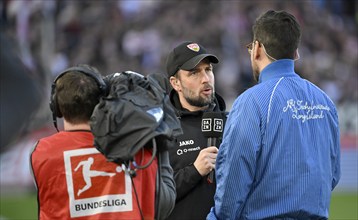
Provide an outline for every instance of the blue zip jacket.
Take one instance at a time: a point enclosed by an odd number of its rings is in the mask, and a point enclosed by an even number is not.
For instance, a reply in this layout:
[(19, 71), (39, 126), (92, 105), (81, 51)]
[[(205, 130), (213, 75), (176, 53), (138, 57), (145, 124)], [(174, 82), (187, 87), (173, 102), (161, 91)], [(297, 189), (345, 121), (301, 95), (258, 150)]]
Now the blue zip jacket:
[(294, 71), (294, 60), (282, 59), (269, 64), (260, 74), (259, 83), (242, 94), (235, 101), (227, 121), (224, 132), (223, 140), (218, 153), (216, 168), (217, 190), (215, 196), (215, 205), (206, 219), (263, 219), (267, 218), (284, 219), (328, 219), (331, 192), (337, 184), (340, 178), (340, 146), (338, 118), (335, 105), (323, 91), (313, 84), (297, 75)]

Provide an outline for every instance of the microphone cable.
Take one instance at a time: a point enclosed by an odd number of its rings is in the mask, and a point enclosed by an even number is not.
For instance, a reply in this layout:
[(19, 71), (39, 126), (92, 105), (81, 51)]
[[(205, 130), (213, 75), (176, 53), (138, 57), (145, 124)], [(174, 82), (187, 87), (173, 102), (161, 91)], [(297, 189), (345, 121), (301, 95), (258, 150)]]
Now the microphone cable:
[(133, 179), (132, 175), (130, 175), (131, 179), (132, 186), (134, 190), (136, 200), (139, 211), (140, 211), (141, 219), (144, 220), (144, 216), (140, 205), (137, 192)]
[[(149, 160), (147, 164), (143, 165), (138, 165), (134, 159), (133, 162), (129, 162), (137, 169), (144, 169), (150, 166), (151, 164), (155, 158), (157, 152), (157, 148), (155, 138), (152, 139), (153, 147), (152, 156), (150, 160)], [(144, 154), (144, 148), (142, 148), (142, 154)], [(143, 160), (143, 157), (142, 158)]]

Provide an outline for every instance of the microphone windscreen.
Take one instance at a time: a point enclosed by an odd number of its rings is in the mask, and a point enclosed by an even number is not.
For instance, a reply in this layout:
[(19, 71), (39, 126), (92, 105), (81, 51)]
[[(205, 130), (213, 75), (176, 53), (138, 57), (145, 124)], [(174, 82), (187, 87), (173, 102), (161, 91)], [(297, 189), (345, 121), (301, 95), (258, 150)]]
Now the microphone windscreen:
[(222, 135), (224, 123), (224, 116), (222, 112), (204, 112), (202, 119), (202, 122), (201, 129), (203, 133), (204, 137), (221, 137)]

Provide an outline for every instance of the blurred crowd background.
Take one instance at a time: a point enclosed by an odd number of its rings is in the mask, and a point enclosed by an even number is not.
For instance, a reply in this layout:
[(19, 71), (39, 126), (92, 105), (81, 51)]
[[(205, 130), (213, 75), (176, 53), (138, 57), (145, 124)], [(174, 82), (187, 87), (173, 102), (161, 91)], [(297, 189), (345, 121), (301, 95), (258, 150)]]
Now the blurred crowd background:
[(302, 39), (299, 49), (301, 59), (296, 62), (296, 72), (317, 85), (328, 94), (338, 107), (343, 148), (348, 151), (347, 180), (351, 184), (357, 184), (358, 88), (358, 41), (357, 37), (358, 7), (356, 0), (235, 0), (191, 0), (172, 1), (150, 0), (2, 0), (0, 7), (1, 11), (1, 31), (9, 37), (22, 60), (42, 86), (44, 95), (42, 104), (24, 130), (22, 136), (13, 143), (14, 148), (9, 148), (10, 153), (1, 155), (1, 185), (11, 185), (20, 179), (23, 185), (34, 187), (28, 175), (28, 166), (14, 171), (11, 164), (28, 159), (29, 147), (37, 138), (55, 132), (49, 108), (50, 85), (57, 74), (69, 66), (84, 63), (97, 67), (103, 75), (126, 70), (136, 71), (144, 75), (152, 73), (165, 73), (165, 65), (166, 57), (171, 49), (183, 41), (189, 40), (199, 42), (211, 52), (218, 56), (220, 63), (214, 66), (217, 92), (225, 98), (230, 110), (233, 100), (246, 89), (254, 85), (249, 55), (245, 45), (253, 40), (251, 28), (256, 17), (269, 9), (288, 11), (298, 17), (302, 30)]

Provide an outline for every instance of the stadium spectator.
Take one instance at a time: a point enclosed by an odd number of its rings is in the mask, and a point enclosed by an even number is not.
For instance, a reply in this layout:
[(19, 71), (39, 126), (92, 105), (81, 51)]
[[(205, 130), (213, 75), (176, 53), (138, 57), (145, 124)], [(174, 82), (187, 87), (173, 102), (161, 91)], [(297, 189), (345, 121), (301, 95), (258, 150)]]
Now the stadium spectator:
[[(131, 1), (127, 2), (115, 1), (106, 2), (92, 1), (5, 1), (3, 7), (4, 12), (2, 21), (6, 22), (10, 33), (22, 41), (27, 40), (27, 48), (20, 50), (30, 52), (37, 68), (46, 70), (59, 68), (64, 65), (74, 65), (78, 63), (89, 63), (102, 69), (104, 73), (112, 73), (120, 69), (128, 70), (132, 69), (145, 74), (161, 71), (165, 65), (166, 54), (173, 46), (188, 38), (195, 39), (215, 51), (222, 61), (216, 67), (216, 89), (225, 99), (229, 110), (235, 97), (253, 85), (250, 63), (245, 57), (244, 42), (251, 40), (250, 31), (252, 20), (259, 12), (272, 8), (279, 8), (293, 13), (300, 22), (306, 33), (302, 38), (300, 52), (303, 59), (298, 61), (297, 71), (302, 73), (302, 77), (311, 81), (328, 93), (336, 103), (338, 108), (342, 108), (340, 115), (344, 116), (348, 106), (357, 106), (358, 93), (356, 89), (358, 80), (357, 67), (358, 45), (356, 23), (356, 1), (312, 1), (298, 2), (274, 0), (269, 2), (265, 1), (211, 1), (203, 4), (199, 1), (191, 2)], [(348, 120), (342, 117), (341, 132), (358, 133), (358, 124), (350, 121), (358, 121), (358, 115)], [(48, 45), (43, 44), (50, 39), (56, 40)], [(31, 15), (21, 16), (23, 9)], [(52, 23), (41, 23), (45, 18)], [(51, 50), (44, 55), (45, 50)], [(57, 38), (50, 38), (53, 34)]]

